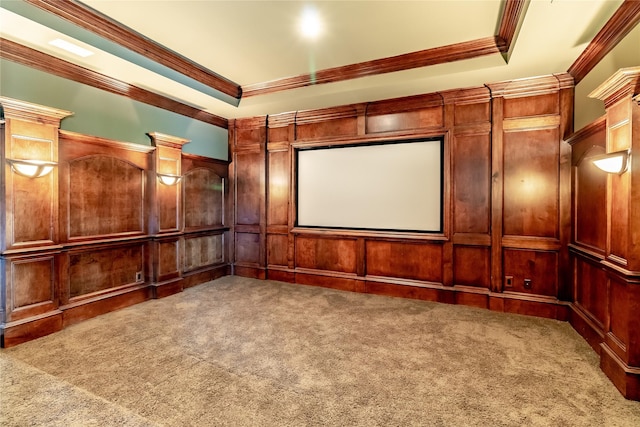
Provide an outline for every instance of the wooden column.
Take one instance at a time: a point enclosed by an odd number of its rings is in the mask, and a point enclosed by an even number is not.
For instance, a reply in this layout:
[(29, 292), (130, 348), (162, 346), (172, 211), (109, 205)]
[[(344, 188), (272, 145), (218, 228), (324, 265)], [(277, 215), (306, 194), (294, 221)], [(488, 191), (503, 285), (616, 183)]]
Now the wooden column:
[(149, 269), (153, 298), (160, 298), (182, 291), (181, 252), (181, 238), (184, 225), (182, 219), (182, 186), (179, 181), (172, 185), (167, 185), (161, 181), (160, 175), (180, 177), (181, 173), (181, 162), (182, 148), (189, 140), (156, 132), (152, 132), (148, 134), (156, 148), (153, 169), (148, 173), (156, 175), (156, 179), (149, 179), (151, 196), (151, 216), (149, 233), (153, 236), (148, 256)]
[(640, 66), (620, 70), (589, 95), (605, 102), (606, 111), (606, 153), (627, 150), (631, 153), (629, 169), (621, 174), (608, 174), (606, 185), (606, 211), (607, 215), (605, 253), (601, 263), (605, 268), (609, 301), (609, 313), (604, 325), (604, 341), (601, 345), (601, 367), (626, 398), (640, 400), (640, 318), (638, 314), (640, 307)]
[(2, 227), (0, 238), (0, 302), (0, 329), (3, 347), (10, 346), (60, 330), (62, 326), (62, 313), (59, 309), (59, 296), (58, 285), (60, 252), (58, 214), (58, 174), (56, 166), (50, 174), (36, 178), (25, 177), (13, 171), (8, 159), (36, 160), (58, 162), (58, 131), (61, 120), (73, 113), (7, 98), (0, 97), (6, 122), (0, 125), (1, 131), (0, 157), (3, 167), (0, 177), (0, 197), (3, 203), (0, 213)]

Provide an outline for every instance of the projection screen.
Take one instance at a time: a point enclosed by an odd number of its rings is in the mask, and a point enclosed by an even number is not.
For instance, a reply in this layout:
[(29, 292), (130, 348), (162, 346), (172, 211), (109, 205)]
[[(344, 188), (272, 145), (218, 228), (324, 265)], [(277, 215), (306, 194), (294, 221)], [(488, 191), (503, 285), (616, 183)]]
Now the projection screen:
[(442, 192), (443, 138), (423, 140), (301, 149), (296, 149), (297, 173), (297, 226), (398, 231), (442, 232)]

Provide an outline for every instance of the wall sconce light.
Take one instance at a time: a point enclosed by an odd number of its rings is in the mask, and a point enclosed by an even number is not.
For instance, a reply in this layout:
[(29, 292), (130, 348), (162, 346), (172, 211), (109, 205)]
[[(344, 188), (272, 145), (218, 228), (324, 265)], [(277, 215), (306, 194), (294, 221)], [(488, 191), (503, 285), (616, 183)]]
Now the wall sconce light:
[(629, 150), (624, 150), (592, 157), (590, 160), (600, 169), (608, 173), (617, 174), (622, 174), (628, 169), (630, 153)]
[(57, 164), (56, 162), (37, 160), (9, 159), (7, 157), (6, 161), (10, 164), (13, 171), (19, 175), (31, 178), (36, 178), (45, 176), (50, 173)]
[(168, 174), (162, 174), (158, 173), (156, 174), (160, 182), (164, 184), (164, 185), (171, 186), (176, 184), (180, 181), (182, 177), (178, 175)]

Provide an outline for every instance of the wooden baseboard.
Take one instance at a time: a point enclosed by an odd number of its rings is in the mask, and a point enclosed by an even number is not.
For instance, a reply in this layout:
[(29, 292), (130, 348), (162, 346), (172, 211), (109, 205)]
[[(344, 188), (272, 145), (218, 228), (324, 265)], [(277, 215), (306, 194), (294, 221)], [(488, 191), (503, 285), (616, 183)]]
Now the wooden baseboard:
[(606, 343), (602, 343), (600, 355), (600, 367), (624, 397), (631, 400), (640, 400), (640, 367), (630, 367), (611, 350)]
[(267, 276), (266, 269), (262, 267), (254, 267), (235, 265), (233, 269), (235, 275), (243, 277), (253, 278), (265, 280)]
[(223, 276), (230, 275), (230, 266), (225, 264), (204, 270), (200, 270), (193, 272), (183, 274), (182, 285), (183, 289), (185, 289), (204, 283), (211, 281)]
[(580, 307), (574, 304), (569, 304), (569, 322), (572, 326), (587, 342), (593, 349), (597, 353), (600, 355), (601, 351), (601, 345), (604, 341), (604, 331), (585, 314), (580, 308)]
[(79, 303), (60, 307), (63, 313), (63, 328), (68, 326), (93, 317), (133, 305), (147, 300), (151, 298), (151, 291), (149, 285), (143, 285), (128, 289), (126, 291), (113, 294), (106, 294), (94, 299), (84, 300)]
[(183, 279), (179, 277), (159, 283), (153, 283), (150, 288), (151, 290), (151, 295), (153, 299), (158, 299), (173, 295), (177, 293), (182, 292), (183, 288)]
[(45, 336), (63, 329), (63, 313), (59, 309), (39, 316), (5, 324), (2, 328), (1, 333), (1, 338), (0, 343), (2, 348), (7, 348), (35, 339)]

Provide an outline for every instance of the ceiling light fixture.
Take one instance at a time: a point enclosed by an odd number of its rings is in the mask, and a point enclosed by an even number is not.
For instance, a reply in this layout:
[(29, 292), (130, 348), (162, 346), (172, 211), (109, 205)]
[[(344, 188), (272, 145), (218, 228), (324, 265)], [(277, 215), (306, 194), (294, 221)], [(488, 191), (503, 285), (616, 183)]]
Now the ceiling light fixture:
[(615, 152), (593, 157), (590, 160), (600, 169), (608, 173), (617, 174), (622, 174), (627, 170), (629, 162), (629, 157), (630, 153), (629, 150), (623, 150), (621, 151)]
[(50, 40), (49, 44), (57, 47), (81, 57), (85, 58), (94, 54), (94, 52), (88, 50), (77, 45), (61, 39), (55, 39), (51, 41)]
[(303, 36), (310, 39), (315, 39), (322, 33), (323, 29), (323, 24), (319, 14), (315, 8), (308, 7), (304, 9), (304, 10), (300, 19), (299, 26), (300, 31)]

